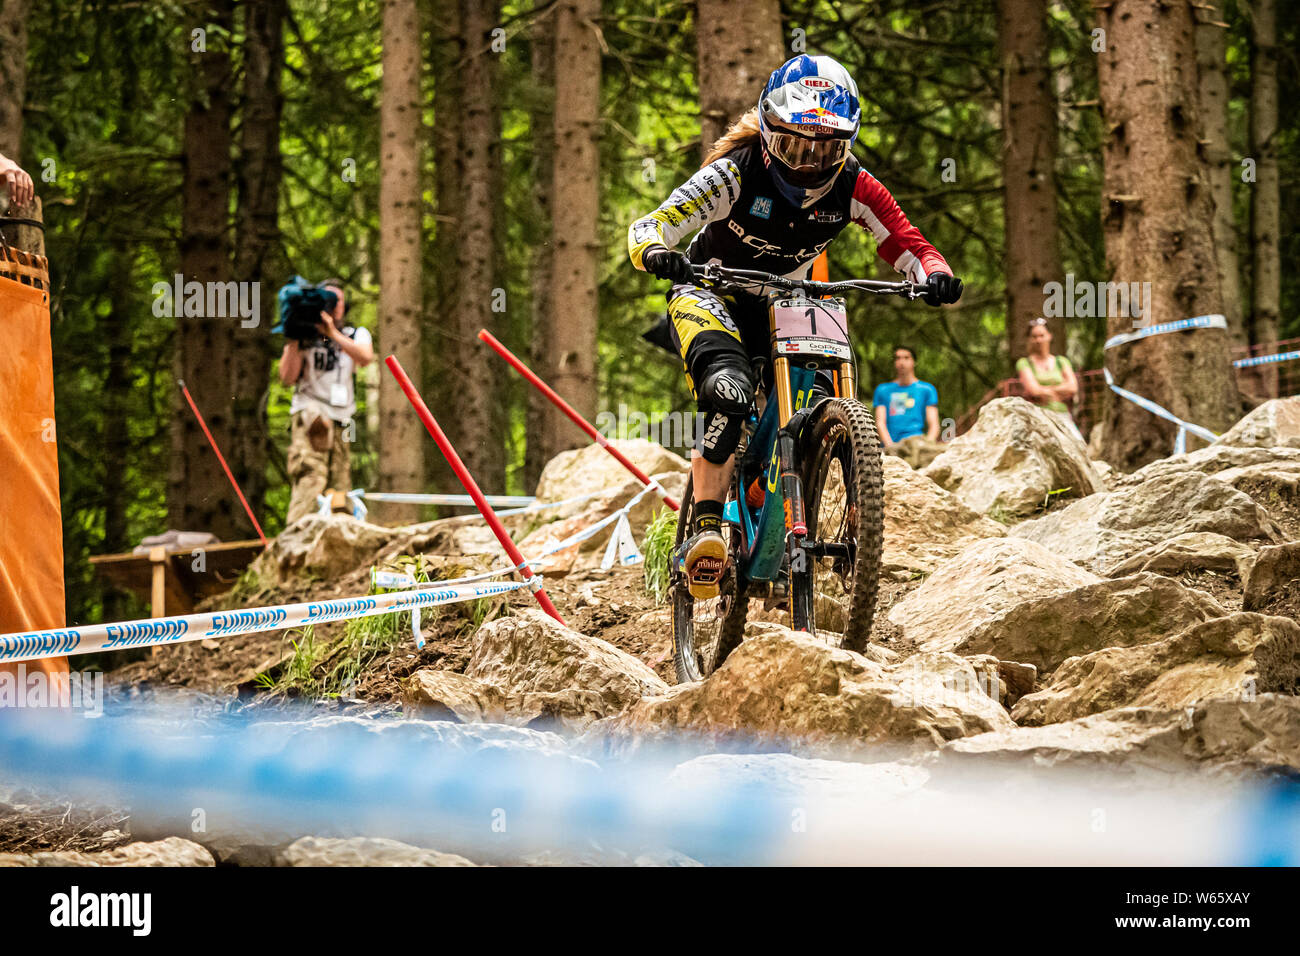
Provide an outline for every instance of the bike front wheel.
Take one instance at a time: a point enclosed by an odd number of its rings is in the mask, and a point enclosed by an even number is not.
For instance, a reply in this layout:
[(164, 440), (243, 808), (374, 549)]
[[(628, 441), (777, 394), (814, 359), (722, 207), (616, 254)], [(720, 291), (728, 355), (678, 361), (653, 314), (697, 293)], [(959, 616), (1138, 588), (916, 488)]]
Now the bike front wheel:
[(815, 633), (819, 629), (843, 633), (843, 648), (861, 652), (869, 642), (875, 614), (883, 536), (883, 473), (881, 448), (870, 410), (855, 399), (835, 398), (823, 403), (814, 421), (805, 426), (800, 444), (807, 538), (801, 569), (791, 566), (792, 615), (795, 628)]
[(738, 531), (724, 522), (723, 532), (731, 557), (723, 574), (719, 597), (705, 601), (698, 600), (691, 595), (679, 559), (694, 524), (693, 482), (688, 480), (678, 518), (678, 525), (670, 572), (670, 590), (672, 605), (672, 631), (675, 672), (678, 683), (701, 680), (713, 672), (742, 641), (748, 602), (736, 568), (736, 550), (730, 537)]

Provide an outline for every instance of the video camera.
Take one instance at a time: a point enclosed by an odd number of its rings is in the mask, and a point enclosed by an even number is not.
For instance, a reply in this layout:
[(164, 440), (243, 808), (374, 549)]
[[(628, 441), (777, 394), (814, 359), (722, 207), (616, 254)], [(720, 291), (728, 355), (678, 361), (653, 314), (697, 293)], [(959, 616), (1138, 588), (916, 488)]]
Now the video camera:
[(317, 325), (322, 321), (321, 312), (331, 313), (338, 304), (337, 292), (323, 288), (320, 284), (311, 283), (299, 276), (294, 276), (289, 282), (278, 290), (279, 322), (272, 328), (272, 332), (282, 333), (288, 338), (305, 344), (321, 338)]

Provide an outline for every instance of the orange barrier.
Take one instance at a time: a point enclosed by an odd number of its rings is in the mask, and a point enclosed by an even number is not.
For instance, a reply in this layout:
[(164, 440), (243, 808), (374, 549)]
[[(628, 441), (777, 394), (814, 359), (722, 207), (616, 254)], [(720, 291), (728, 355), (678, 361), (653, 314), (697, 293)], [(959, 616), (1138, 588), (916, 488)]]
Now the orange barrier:
[[(0, 633), (56, 628), (65, 624), (62, 536), (47, 280), (41, 285), (27, 284), (9, 276), (34, 277), (33, 261), (39, 265), (40, 279), (46, 274), (44, 260), (0, 247), (0, 324), (7, 346), (0, 350), (0, 473), (4, 479), (5, 502), (0, 507)], [(0, 671), (12, 674), (9, 685), (22, 674), (44, 673), (50, 690), (68, 686), (68, 658), (59, 657), (0, 666)]]

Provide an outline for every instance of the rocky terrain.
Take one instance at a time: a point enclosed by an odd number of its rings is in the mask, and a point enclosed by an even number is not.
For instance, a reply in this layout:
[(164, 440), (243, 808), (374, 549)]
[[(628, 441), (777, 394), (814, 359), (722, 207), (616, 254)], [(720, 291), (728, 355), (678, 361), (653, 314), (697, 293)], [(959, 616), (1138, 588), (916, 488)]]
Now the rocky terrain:
[[(179, 696), (194, 706), (276, 721), (284, 708), (307, 705), (316, 722), (383, 721), (525, 733), (593, 760), (624, 761), (669, 742), (689, 748), (683, 767), (721, 777), (753, 775), (755, 753), (768, 754), (761, 774), (795, 790), (830, 787), (902, 801), (934, 788), (952, 768), (999, 768), (999, 773), (1107, 772), (1156, 788), (1186, 776), (1231, 782), (1300, 775), (1300, 398), (1267, 402), (1209, 447), (1161, 460), (1131, 474), (1114, 473), (1046, 414), (1018, 398), (988, 404), (976, 425), (921, 472), (886, 458), (886, 544), (881, 595), (872, 645), (860, 655), (787, 628), (755, 601), (743, 643), (716, 673), (699, 683), (673, 687), (669, 611), (647, 592), (642, 567), (599, 569), (611, 528), (552, 555), (545, 582), (568, 627), (543, 616), (527, 591), (424, 613), (425, 648), (417, 650), (404, 618), (386, 628), (329, 625), (312, 634), (272, 633), (179, 645), (114, 667), (109, 680), (117, 703)], [(384, 835), (288, 833), (262, 843), (234, 833), (214, 837), (202, 847), (108, 813), (75, 831), (33, 823), (35, 797), (0, 790), (0, 864), (218, 863), (451, 865), (549, 861), (537, 855), (495, 861), (410, 845)], [(477, 516), (393, 529), (337, 515), (305, 517), (279, 537), (222, 604), (255, 606), (366, 593), (372, 569), (402, 569), (436, 581), (502, 566), (499, 548)], [(564, 507), (510, 516), (506, 528), (530, 557), (614, 512), (640, 488), (596, 447), (563, 454), (549, 464), (538, 488), (539, 503), (594, 495)], [(676, 494), (684, 486), (686, 462), (648, 442), (624, 442), (623, 451)], [(640, 542), (660, 505), (647, 496), (628, 515)], [(681, 862), (666, 849), (619, 862)]]

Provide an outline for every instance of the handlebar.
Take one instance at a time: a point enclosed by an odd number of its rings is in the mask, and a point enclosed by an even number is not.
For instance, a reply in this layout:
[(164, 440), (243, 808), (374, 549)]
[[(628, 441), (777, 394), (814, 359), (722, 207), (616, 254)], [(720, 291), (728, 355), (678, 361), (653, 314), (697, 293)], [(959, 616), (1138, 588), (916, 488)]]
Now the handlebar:
[(863, 279), (829, 282), (790, 278), (760, 271), (729, 268), (716, 263), (693, 265), (692, 271), (697, 282), (713, 288), (733, 288), (761, 295), (771, 291), (791, 292), (798, 290), (813, 296), (828, 296), (850, 291), (859, 291), (882, 295), (899, 295), (911, 300), (919, 298), (926, 293), (926, 287), (910, 281), (893, 282)]

